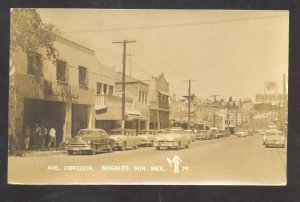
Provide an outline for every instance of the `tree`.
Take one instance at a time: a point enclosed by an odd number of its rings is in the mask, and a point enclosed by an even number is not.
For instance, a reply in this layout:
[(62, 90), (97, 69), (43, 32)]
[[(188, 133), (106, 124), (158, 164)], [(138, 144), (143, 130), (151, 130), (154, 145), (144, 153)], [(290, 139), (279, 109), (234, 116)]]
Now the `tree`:
[(28, 53), (31, 52), (36, 52), (40, 48), (45, 48), (48, 59), (55, 61), (58, 55), (58, 51), (54, 47), (53, 43), (60, 34), (58, 29), (56, 29), (54, 25), (45, 23), (43, 23), (41, 18), (39, 14), (36, 9), (15, 8), (11, 10), (10, 33), (10, 50), (11, 56), (15, 50), (21, 50)]

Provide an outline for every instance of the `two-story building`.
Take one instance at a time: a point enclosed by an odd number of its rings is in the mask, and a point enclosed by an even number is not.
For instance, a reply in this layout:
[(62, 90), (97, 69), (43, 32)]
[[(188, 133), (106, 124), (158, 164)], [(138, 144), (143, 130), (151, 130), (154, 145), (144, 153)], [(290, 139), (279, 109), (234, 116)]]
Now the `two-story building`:
[[(136, 130), (147, 129), (149, 112), (148, 110), (149, 106), (148, 101), (149, 85), (146, 83), (127, 75), (125, 77), (125, 128), (132, 129)], [(100, 98), (104, 101), (99, 102), (99, 100), (96, 105), (96, 127), (104, 129), (108, 131), (115, 128), (120, 128), (122, 124), (121, 122), (122, 118), (122, 72), (114, 72), (115, 84), (115, 88), (114, 95), (110, 93), (96, 96), (98, 101)], [(104, 104), (99, 104), (100, 103), (106, 103)]]
[[(90, 128), (95, 126), (95, 95), (96, 83), (110, 76), (103, 75), (105, 67), (102, 66), (95, 56), (95, 51), (72, 41), (60, 37), (54, 42), (54, 46), (59, 52), (59, 58), (55, 61), (50, 61), (46, 56), (46, 51), (42, 48), (38, 51), (34, 53), (26, 53), (22, 51), (13, 50), (14, 52), (10, 60), (10, 83), (9, 106), (9, 127), (10, 135), (16, 140), (17, 149), (24, 149), (24, 129), (27, 127), (33, 130), (35, 124), (46, 127), (48, 130), (53, 127), (56, 128), (57, 143), (59, 144), (67, 138), (75, 135), (82, 128)], [(109, 85), (114, 85), (113, 77), (106, 82)]]
[(169, 94), (169, 82), (167, 82), (165, 78), (163, 72), (162, 74), (156, 77), (152, 77), (152, 79), (143, 81), (149, 84), (149, 100), (150, 104), (149, 109), (149, 128), (152, 129), (159, 129), (168, 128), (169, 126), (170, 101)]

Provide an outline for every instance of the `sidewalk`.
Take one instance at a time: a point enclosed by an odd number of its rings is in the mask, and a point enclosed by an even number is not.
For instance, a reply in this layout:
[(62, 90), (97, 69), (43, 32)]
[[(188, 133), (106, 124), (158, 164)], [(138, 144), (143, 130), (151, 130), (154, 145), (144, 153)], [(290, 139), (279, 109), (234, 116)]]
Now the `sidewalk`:
[(61, 149), (57, 150), (49, 150), (49, 151), (47, 150), (43, 151), (39, 150), (27, 151), (16, 151), (15, 156), (28, 157), (42, 157), (58, 155), (64, 154), (68, 153), (65, 151), (67, 150)]

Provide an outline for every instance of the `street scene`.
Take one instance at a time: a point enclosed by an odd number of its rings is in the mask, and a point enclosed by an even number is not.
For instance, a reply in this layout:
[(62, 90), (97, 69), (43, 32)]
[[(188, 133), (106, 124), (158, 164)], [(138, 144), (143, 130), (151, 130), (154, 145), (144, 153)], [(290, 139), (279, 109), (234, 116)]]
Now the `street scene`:
[(50, 9), (17, 9), (11, 9), (10, 53), (8, 182), (12, 184), (147, 184), (222, 185), (286, 185), (287, 168), (288, 66), (288, 12), (284, 11), (152, 10)]

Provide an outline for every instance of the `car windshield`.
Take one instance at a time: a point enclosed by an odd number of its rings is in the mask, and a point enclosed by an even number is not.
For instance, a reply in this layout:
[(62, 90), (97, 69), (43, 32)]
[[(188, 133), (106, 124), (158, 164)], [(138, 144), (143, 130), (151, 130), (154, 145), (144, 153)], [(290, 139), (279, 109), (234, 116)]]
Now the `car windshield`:
[(85, 137), (87, 136), (91, 136), (104, 137), (102, 138), (106, 137), (105, 133), (101, 131), (95, 131), (81, 130), (80, 132), (79, 130), (78, 136), (82, 136), (80, 137), (85, 136)]
[(283, 133), (274, 132), (272, 133), (266, 133), (267, 136), (283, 136)]

